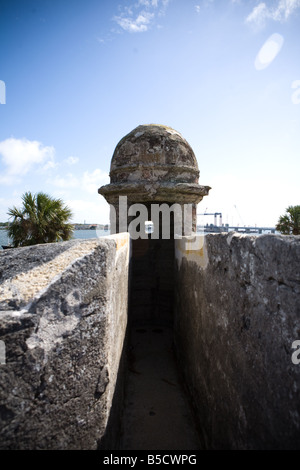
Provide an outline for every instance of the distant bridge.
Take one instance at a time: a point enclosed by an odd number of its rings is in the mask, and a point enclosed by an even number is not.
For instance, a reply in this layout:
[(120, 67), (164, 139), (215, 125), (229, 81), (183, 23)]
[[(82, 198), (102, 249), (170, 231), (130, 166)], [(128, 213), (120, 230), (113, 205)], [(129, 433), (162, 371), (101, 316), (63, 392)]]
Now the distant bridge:
[(242, 227), (240, 226), (229, 226), (228, 224), (220, 226), (219, 226), (212, 224), (208, 225), (208, 224), (204, 226), (202, 225), (197, 225), (197, 232), (202, 231), (206, 233), (215, 233), (235, 231), (239, 233), (254, 234), (271, 233), (275, 234), (276, 230), (275, 227), (261, 227), (253, 226), (255, 227), (247, 226)]
[[(231, 226), (228, 224), (223, 225), (222, 220), (222, 213), (218, 212), (210, 213), (204, 212), (206, 213), (197, 213), (197, 216), (201, 216), (214, 215), (214, 224), (206, 224), (205, 226), (198, 224), (197, 227), (197, 231), (203, 231), (207, 233), (216, 233), (234, 231), (241, 233), (248, 233), (246, 234), (256, 233), (260, 234), (265, 233), (275, 233), (276, 231), (275, 227), (271, 227), (243, 226)], [(219, 216), (219, 225), (217, 225), (217, 216)]]

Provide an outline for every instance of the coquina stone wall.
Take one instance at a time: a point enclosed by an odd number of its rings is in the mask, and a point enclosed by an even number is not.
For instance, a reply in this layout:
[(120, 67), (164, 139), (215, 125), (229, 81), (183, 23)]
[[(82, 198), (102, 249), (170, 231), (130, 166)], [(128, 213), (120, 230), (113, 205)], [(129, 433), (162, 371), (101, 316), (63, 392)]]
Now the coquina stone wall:
[(292, 355), (297, 352), (292, 348), (293, 341), (300, 339), (300, 237), (271, 235), (247, 236), (231, 234), (210, 234), (192, 241), (187, 239), (176, 240), (175, 333), (176, 350), (196, 412), (204, 448), (209, 449), (300, 449), (300, 364), (293, 364)]
[[(126, 335), (129, 288), (130, 241), (127, 233), (100, 239), (75, 241), (7, 250), (0, 254), (0, 449), (117, 449), (123, 403), (123, 356), (126, 345)], [(300, 339), (300, 237), (271, 235), (247, 236), (230, 233), (175, 240), (174, 329), (175, 349), (195, 411), (203, 446), (207, 449), (300, 449), (300, 361), (291, 361), (296, 351), (292, 348), (293, 342)]]
[(0, 253), (0, 339), (5, 348), (5, 363), (0, 364), (0, 448), (5, 449), (93, 449), (117, 446), (119, 412), (122, 406), (122, 357), (126, 334), (128, 299), (128, 277), (130, 246), (128, 234), (119, 234), (104, 239), (82, 240), (7, 250)]

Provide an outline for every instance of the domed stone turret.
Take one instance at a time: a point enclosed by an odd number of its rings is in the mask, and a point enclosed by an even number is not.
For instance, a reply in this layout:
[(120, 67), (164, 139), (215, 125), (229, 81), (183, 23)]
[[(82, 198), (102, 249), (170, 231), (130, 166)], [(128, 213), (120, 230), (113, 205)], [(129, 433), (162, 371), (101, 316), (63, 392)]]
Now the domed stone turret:
[(199, 173), (197, 161), (192, 149), (186, 140), (182, 137), (180, 133), (169, 127), (161, 125), (153, 124), (149, 125), (140, 125), (122, 138), (116, 147), (111, 162), (110, 173), (111, 183), (102, 187), (97, 191), (104, 196), (109, 203), (115, 204), (120, 195), (127, 196), (129, 202), (144, 202), (191, 203), (196, 204), (202, 200), (203, 196), (207, 195), (210, 187), (198, 185)]
[[(209, 186), (198, 185), (199, 170), (196, 158), (192, 149), (180, 133), (167, 126), (152, 124), (138, 126), (120, 140), (114, 151), (110, 168), (110, 184), (101, 187), (98, 191), (110, 205), (110, 233), (129, 232), (131, 239), (131, 274), (130, 321), (139, 324), (171, 325), (173, 321), (174, 287), (175, 239), (183, 235), (191, 235), (196, 231), (197, 205), (210, 190)], [(152, 227), (150, 233), (146, 227)]]
[(154, 182), (159, 181), (184, 181), (192, 183), (197, 182), (199, 174), (198, 166), (194, 153), (189, 145), (179, 133), (168, 127), (156, 125), (141, 125), (132, 131), (119, 142), (112, 157), (110, 174), (112, 183), (130, 181), (138, 181), (145, 180)]

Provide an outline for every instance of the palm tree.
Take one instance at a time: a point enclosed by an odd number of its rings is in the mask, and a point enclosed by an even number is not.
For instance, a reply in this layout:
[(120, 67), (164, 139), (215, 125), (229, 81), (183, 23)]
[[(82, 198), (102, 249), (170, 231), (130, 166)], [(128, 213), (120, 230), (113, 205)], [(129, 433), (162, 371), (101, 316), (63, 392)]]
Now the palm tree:
[(276, 226), (276, 230), (283, 234), (289, 235), (290, 234), (296, 235), (300, 235), (300, 205), (296, 205), (298, 206), (289, 206), (286, 210), (286, 214), (280, 217)]
[(64, 205), (62, 199), (55, 199), (42, 192), (40, 192), (34, 195), (30, 192), (26, 192), (22, 197), (23, 202), (23, 206), (20, 210), (15, 207), (9, 209), (8, 212), (9, 217), (14, 219), (9, 223), (8, 230), (8, 234), (12, 241), (13, 247), (17, 247), (45, 243), (49, 243), (68, 240), (72, 237), (73, 229), (73, 225), (68, 221), (72, 215), (71, 209)]

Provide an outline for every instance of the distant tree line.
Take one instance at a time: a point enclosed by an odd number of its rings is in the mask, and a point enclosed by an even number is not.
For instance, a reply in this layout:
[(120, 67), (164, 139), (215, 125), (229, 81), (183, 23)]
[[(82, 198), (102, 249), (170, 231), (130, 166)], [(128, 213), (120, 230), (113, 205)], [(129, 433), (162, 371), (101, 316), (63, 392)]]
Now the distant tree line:
[[(8, 215), (11, 220), (10, 222), (0, 222), (0, 228), (6, 228), (9, 237), (13, 247), (18, 247), (46, 243), (70, 240), (73, 234), (74, 226), (70, 221), (72, 214), (71, 210), (65, 205), (61, 199), (55, 199), (42, 192), (35, 194), (27, 191), (22, 197), (22, 208), (11, 207), (8, 211)], [(287, 207), (285, 215), (280, 216), (276, 226), (276, 230), (285, 235), (300, 235), (300, 205)]]

